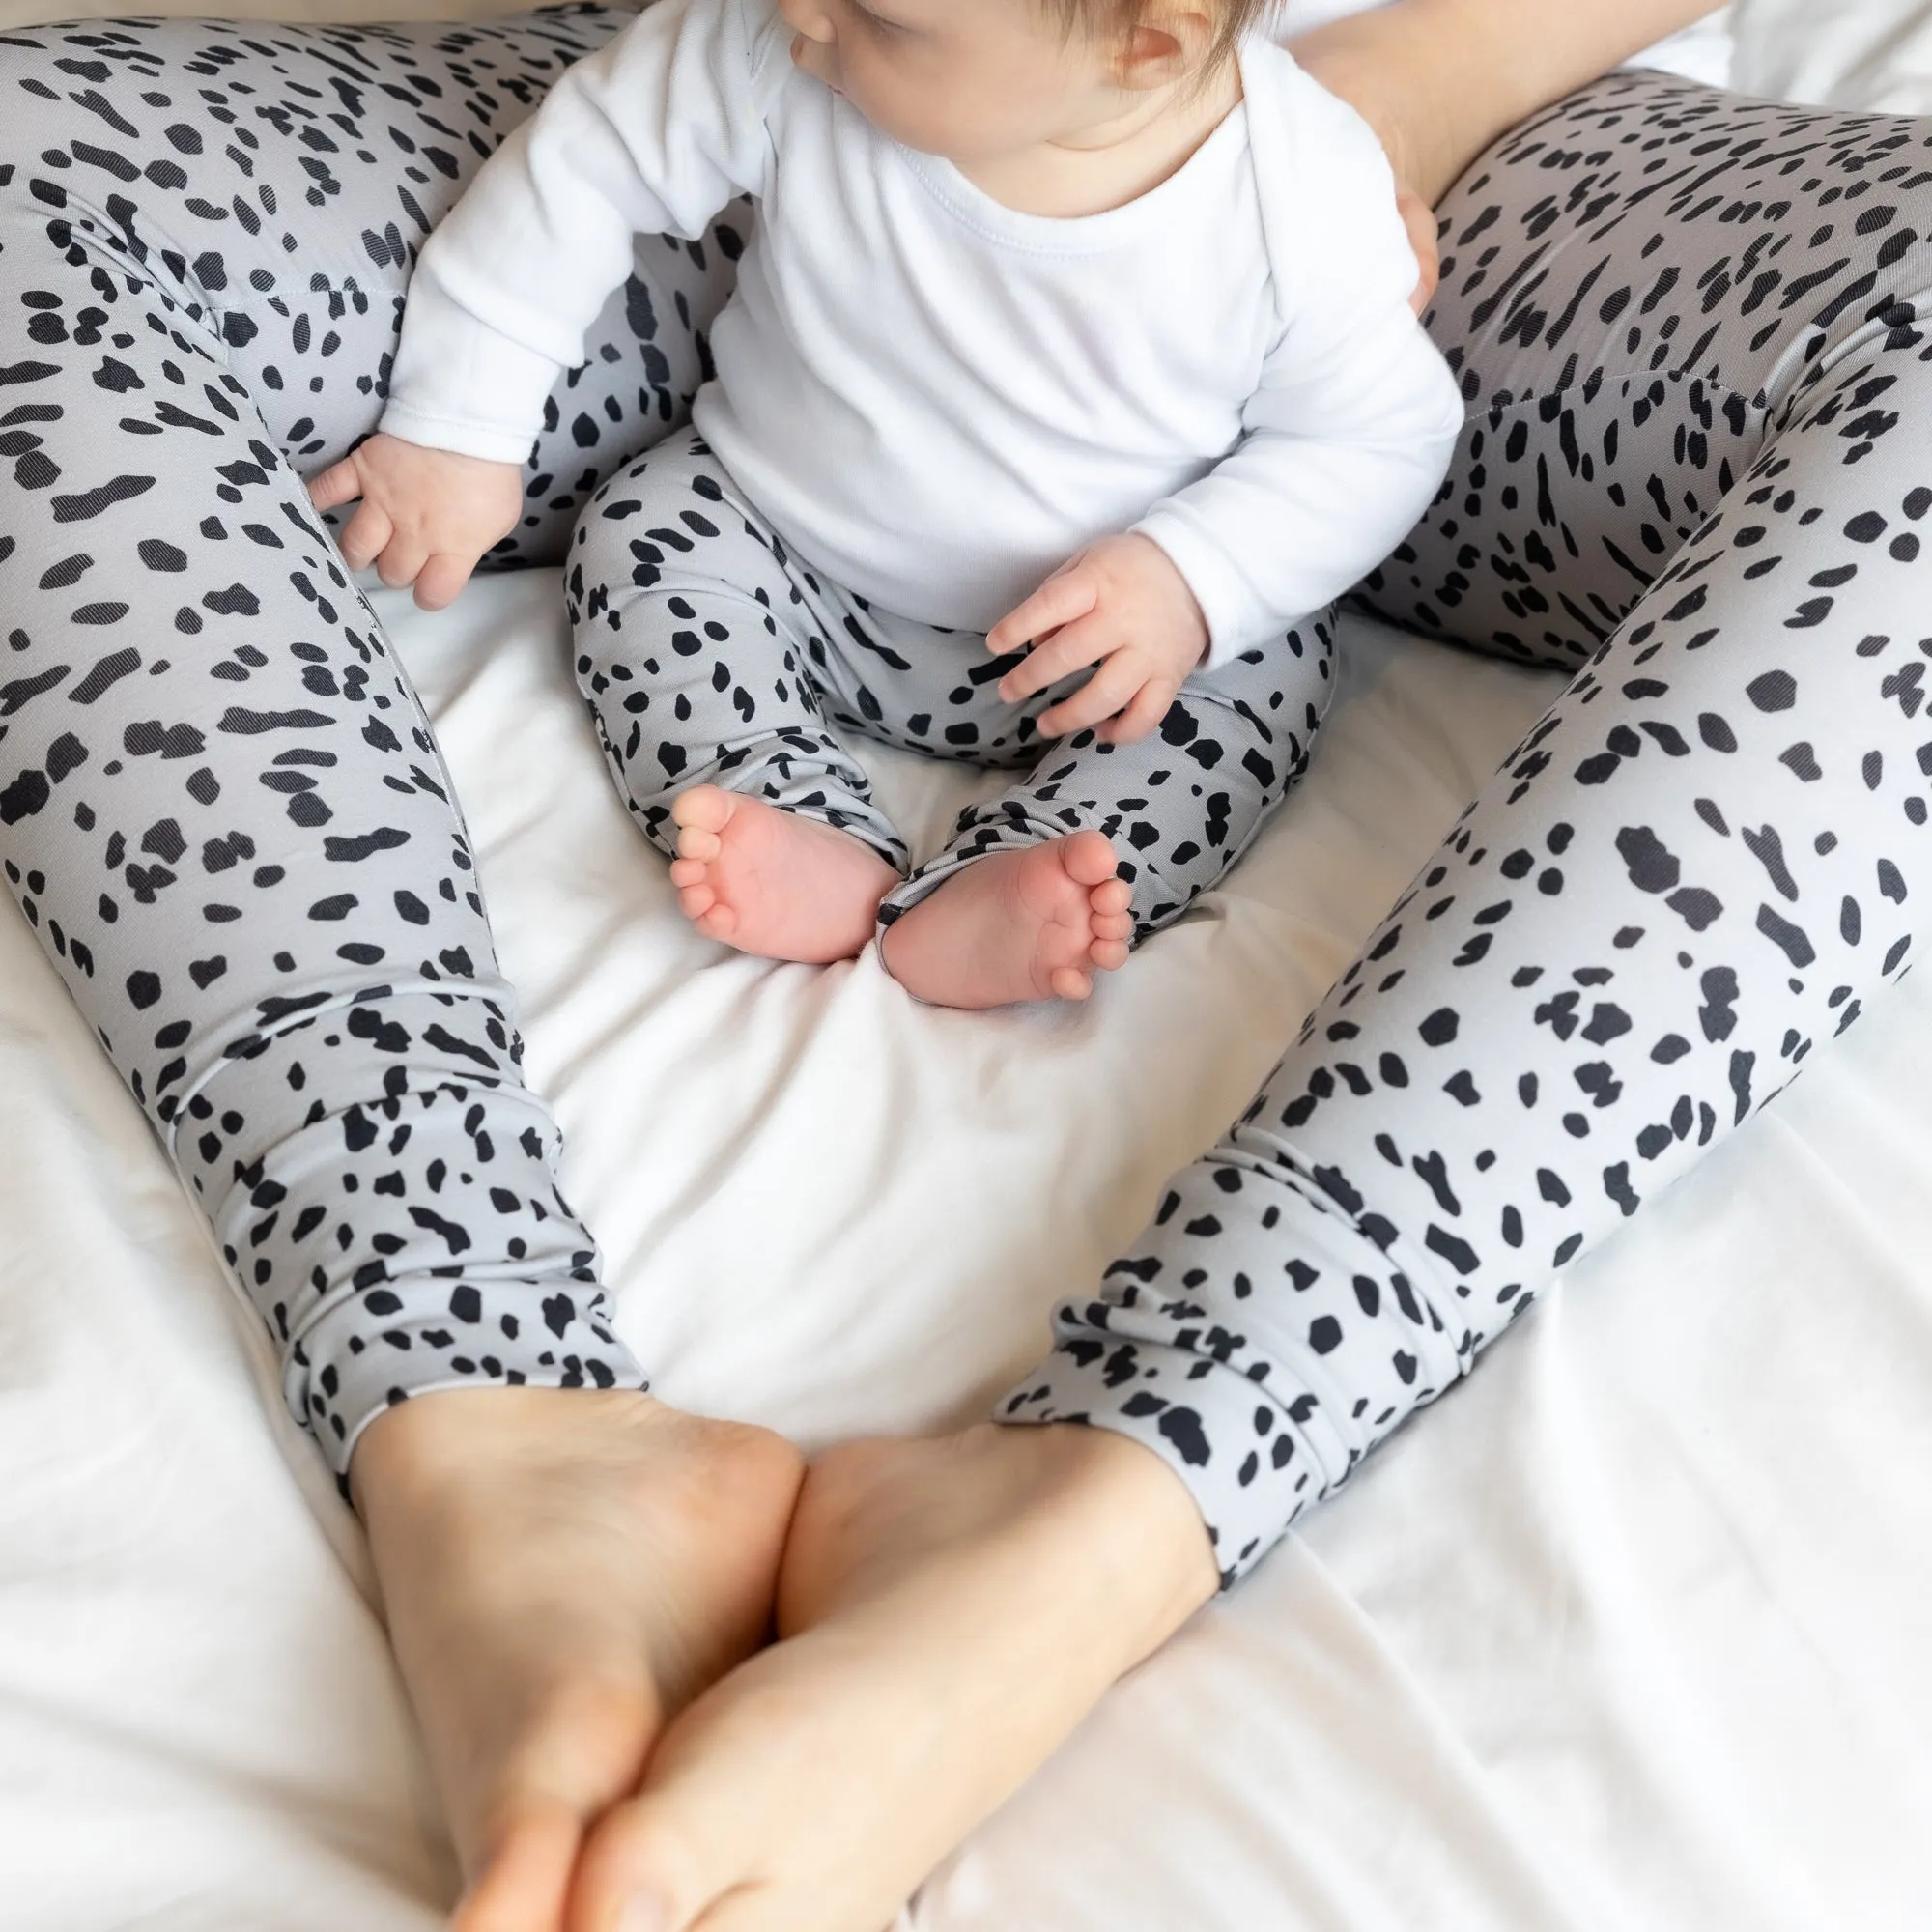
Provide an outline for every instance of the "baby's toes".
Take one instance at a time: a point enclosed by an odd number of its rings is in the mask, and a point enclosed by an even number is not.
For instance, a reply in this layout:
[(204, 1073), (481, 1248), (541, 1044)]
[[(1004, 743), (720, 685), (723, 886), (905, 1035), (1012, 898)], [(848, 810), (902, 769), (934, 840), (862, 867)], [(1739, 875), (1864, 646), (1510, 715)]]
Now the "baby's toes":
[(1089, 903), (1093, 913), (1110, 918), (1130, 912), (1132, 898), (1132, 886), (1126, 881), (1116, 876), (1106, 879), (1092, 889), (1089, 895)]
[(1089, 998), (1093, 989), (1093, 980), (1090, 973), (1071, 967), (1058, 967), (1049, 974), (1049, 986), (1054, 998), (1079, 1003)]
[(708, 881), (700, 879), (696, 882), (682, 886), (678, 894), (680, 908), (686, 917), (695, 923), (700, 921), (719, 904), (718, 895)]
[(1063, 843), (1060, 860), (1068, 876), (1078, 884), (1093, 891), (1104, 890), (1106, 883), (1116, 884), (1130, 896), (1130, 889), (1115, 877), (1117, 860), (1111, 843), (1103, 834), (1089, 830), (1072, 834)]
[(680, 888), (692, 887), (709, 882), (710, 863), (696, 856), (681, 856), (670, 863), (668, 874), (673, 885)]
[(1091, 919), (1091, 930), (1095, 940), (1131, 941), (1135, 923), (1130, 912), (1115, 913), (1094, 913)]
[(709, 862), (718, 859), (723, 849), (723, 840), (714, 831), (698, 827), (681, 827), (677, 841), (677, 853), (680, 861)]
[(1130, 947), (1125, 940), (1096, 938), (1090, 947), (1090, 958), (1093, 966), (1098, 970), (1112, 972), (1123, 966), (1129, 954)]
[(670, 807), (672, 819), (687, 832), (696, 831), (715, 836), (712, 853), (694, 853), (690, 856), (716, 856), (715, 838), (731, 816), (733, 802), (731, 795), (716, 785), (699, 785), (673, 798)]

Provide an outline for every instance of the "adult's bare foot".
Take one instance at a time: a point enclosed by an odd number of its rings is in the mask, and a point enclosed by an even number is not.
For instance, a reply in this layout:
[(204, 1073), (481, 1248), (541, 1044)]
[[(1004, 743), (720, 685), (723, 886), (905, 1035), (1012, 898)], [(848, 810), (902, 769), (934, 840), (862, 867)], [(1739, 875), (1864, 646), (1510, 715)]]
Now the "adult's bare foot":
[(1129, 1439), (1094, 1428), (990, 1426), (940, 1440), (848, 1444), (813, 1463), (798, 1508), (780, 1587), (781, 1641), (714, 1686), (665, 1731), (639, 1797), (611, 1810), (593, 1833), (580, 1867), (569, 1932), (879, 1932), (928, 1871), (1058, 1747), (1114, 1681), (1156, 1648), (1216, 1590), (1217, 1569), (1193, 1500), (1164, 1463)]
[(760, 957), (821, 964), (858, 955), (873, 933), (879, 901), (898, 881), (898, 872), (873, 849), (846, 832), (716, 786), (702, 784), (673, 799), (670, 813), (680, 829), (670, 874), (683, 911), (701, 934)]
[(914, 995), (936, 1005), (973, 1009), (1051, 998), (1081, 1001), (1091, 995), (1094, 972), (1115, 970), (1126, 961), (1133, 929), (1130, 886), (1118, 878), (1116, 854), (1104, 835), (1089, 829), (1037, 846), (987, 855), (957, 871), (889, 927), (881, 945), (887, 970)]
[(455, 1919), (456, 1932), (558, 1932), (586, 1827), (608, 1806), (634, 1791), (661, 1728), (681, 1707), (766, 1639), (784, 1538), (803, 1471), (791, 1445), (765, 1431), (690, 1417), (639, 1394), (491, 1388), (422, 1395), (372, 1423), (355, 1451), (351, 1484), (370, 1539), (394, 1649), (427, 1743), (469, 1888)]

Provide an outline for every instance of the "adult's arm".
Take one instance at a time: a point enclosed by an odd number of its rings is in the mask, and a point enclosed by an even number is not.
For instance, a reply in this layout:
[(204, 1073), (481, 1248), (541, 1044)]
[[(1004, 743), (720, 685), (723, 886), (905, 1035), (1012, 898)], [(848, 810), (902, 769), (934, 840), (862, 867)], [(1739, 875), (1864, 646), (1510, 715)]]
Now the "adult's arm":
[(1291, 43), (1298, 63), (1363, 115), (1382, 139), (1402, 188), (1433, 205), (1484, 147), (1518, 122), (1712, 11), (1711, 0), (1394, 0), (1392, 4), (1332, 23)]

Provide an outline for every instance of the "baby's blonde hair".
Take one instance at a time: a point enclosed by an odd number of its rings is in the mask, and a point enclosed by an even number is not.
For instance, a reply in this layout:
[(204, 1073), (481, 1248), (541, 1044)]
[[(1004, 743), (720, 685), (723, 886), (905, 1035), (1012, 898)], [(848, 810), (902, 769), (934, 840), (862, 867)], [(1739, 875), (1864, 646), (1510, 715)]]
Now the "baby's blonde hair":
[[(1161, 0), (1042, 0), (1047, 11), (1068, 34), (1078, 33), (1099, 41), (1112, 39), (1122, 43), (1142, 24), (1157, 24), (1162, 11)], [(1207, 9), (1215, 15), (1215, 30), (1202, 72), (1207, 73), (1234, 53), (1240, 42), (1270, 10), (1273, 0), (1206, 0)]]

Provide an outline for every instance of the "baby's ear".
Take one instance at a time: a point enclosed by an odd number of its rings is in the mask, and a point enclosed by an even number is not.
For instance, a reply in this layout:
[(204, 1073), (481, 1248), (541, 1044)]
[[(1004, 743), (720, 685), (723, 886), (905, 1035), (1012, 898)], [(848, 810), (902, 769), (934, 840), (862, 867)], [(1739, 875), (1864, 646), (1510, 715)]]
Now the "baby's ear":
[(1145, 18), (1130, 29), (1117, 64), (1117, 81), (1127, 90), (1149, 90), (1173, 84), (1198, 71), (1211, 50), (1215, 36), (1215, 22), (1209, 14), (1199, 9), (1182, 6)]

